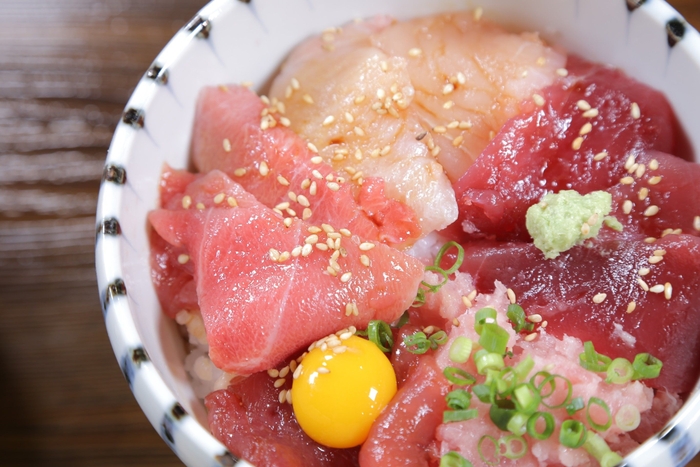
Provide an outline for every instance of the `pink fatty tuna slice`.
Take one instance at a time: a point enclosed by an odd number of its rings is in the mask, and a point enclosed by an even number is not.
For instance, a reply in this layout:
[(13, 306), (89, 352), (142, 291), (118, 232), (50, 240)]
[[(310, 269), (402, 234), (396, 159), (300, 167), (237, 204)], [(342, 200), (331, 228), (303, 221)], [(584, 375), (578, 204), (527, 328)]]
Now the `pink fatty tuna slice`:
[[(364, 242), (356, 236), (347, 237), (337, 232), (329, 232), (296, 219), (286, 224), (281, 216), (256, 201), (250, 194), (220, 171), (214, 171), (192, 183), (186, 191), (194, 203), (185, 209), (180, 205), (175, 210), (162, 209), (151, 212), (149, 219), (155, 231), (172, 246), (184, 248), (189, 257), (210, 348), (210, 357), (217, 367), (228, 372), (247, 374), (267, 369), (317, 339), (351, 325), (363, 329), (372, 318), (390, 322), (395, 321), (412, 302), (424, 268), (417, 260), (381, 243)], [(369, 260), (370, 266), (363, 265), (362, 256)]]
[(477, 160), (454, 185), (460, 209), (460, 226), (469, 238), (530, 239), (525, 227), (525, 212), (546, 193), (572, 189), (584, 194), (596, 190), (603, 190), (618, 184), (623, 177), (635, 175), (626, 162), (651, 149), (671, 154), (683, 154), (672, 110), (662, 94), (628, 77), (618, 70), (569, 57), (569, 76), (542, 91), (541, 106), (532, 101), (525, 105), (524, 112), (508, 121)]
[(477, 157), (506, 120), (519, 112), (520, 102), (555, 80), (557, 69), (565, 64), (565, 56), (544, 44), (536, 34), (512, 34), (484, 19), (476, 18), (472, 12), (458, 12), (398, 22), (388, 16), (379, 16), (327, 31), (304, 42), (291, 53), (272, 85), (270, 95), (285, 104), (290, 127), (316, 145), (324, 159), (339, 171), (347, 168), (384, 179), (390, 196), (407, 204), (417, 213), (424, 233), (443, 228), (455, 221), (457, 208), (451, 185)]
[(688, 393), (697, 382), (700, 371), (700, 335), (700, 284), (696, 279), (700, 264), (700, 238), (688, 235), (668, 235), (652, 243), (645, 242), (644, 237), (600, 240), (573, 248), (548, 261), (532, 243), (510, 242), (472, 242), (465, 244), (464, 262), (460, 269), (473, 275), (477, 291), (486, 292), (493, 290), (495, 280), (514, 290), (518, 302), (528, 315), (538, 313), (547, 324), (547, 332), (558, 338), (568, 335), (593, 342), (597, 351), (612, 358), (624, 357), (632, 361), (637, 353), (648, 352), (664, 362), (660, 377), (644, 381), (650, 387), (663, 388), (674, 394)]
[(378, 217), (366, 210), (362, 201), (369, 186), (382, 185), (381, 179), (365, 185), (362, 178), (351, 174), (334, 172), (331, 166), (322, 162), (309, 143), (284, 126), (283, 114), (279, 112), (278, 106), (268, 106), (249, 89), (239, 86), (208, 87), (201, 91), (197, 105), (191, 150), (194, 163), (199, 171), (221, 170), (231, 177), (266, 206), (279, 209), (284, 216), (295, 217), (317, 224), (326, 223), (338, 229), (345, 228), (367, 240), (377, 240), (394, 245), (412, 242), (420, 236), (421, 230), (415, 212), (403, 203), (383, 196), (378, 200), (376, 191), (368, 196), (376, 208), (376, 201), (382, 201), (385, 215)]
[(357, 458), (358, 449), (333, 449), (322, 446), (310, 439), (302, 430), (295, 418), (290, 404), (278, 402), (279, 389), (275, 388), (273, 384), (275, 380), (269, 377), (267, 373), (258, 373), (246, 378), (241, 382), (232, 384), (228, 389), (213, 392), (206, 397), (205, 402), (208, 412), (210, 428), (215, 437), (223, 442), (231, 452), (257, 466), (274, 467), (354, 467), (358, 465)]

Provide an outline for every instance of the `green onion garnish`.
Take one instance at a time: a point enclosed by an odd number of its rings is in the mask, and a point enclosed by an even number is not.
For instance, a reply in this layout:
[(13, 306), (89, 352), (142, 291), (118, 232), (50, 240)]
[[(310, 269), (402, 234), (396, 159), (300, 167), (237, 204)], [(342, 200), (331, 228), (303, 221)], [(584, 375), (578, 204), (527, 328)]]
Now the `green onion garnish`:
[[(483, 462), (489, 465), (495, 465), (499, 462), (500, 458), (500, 451), (499, 447), (498, 442), (495, 438), (489, 435), (483, 435), (479, 440), (477, 446), (478, 452), (480, 457)], [(483, 443), (488, 441), (492, 444), (493, 448), (493, 460), (487, 458), (484, 452)]]
[(454, 367), (446, 367), (443, 371), (444, 376), (453, 384), (462, 386), (474, 384), (476, 381), (475, 377), (464, 370)]
[(434, 264), (435, 266), (440, 267), (440, 263), (441, 263), (444, 256), (450, 248), (457, 248), (457, 257), (454, 264), (449, 268), (445, 272), (449, 275), (457, 271), (463, 262), (464, 258), (464, 251), (463, 247), (456, 242), (452, 241), (445, 243), (439, 251), (435, 259)]
[(580, 365), (585, 369), (595, 372), (605, 372), (611, 362), (610, 357), (597, 353), (594, 348), (593, 344), (590, 340), (584, 343), (584, 352), (579, 355)]
[(501, 370), (505, 365), (502, 355), (503, 354), (493, 353), (485, 349), (481, 349), (474, 355), (474, 359), (478, 373), (483, 375), (487, 373), (487, 370)]
[(520, 332), (524, 330), (527, 331), (532, 331), (534, 328), (534, 324), (527, 321), (525, 313), (522, 307), (516, 304), (509, 304), (507, 311), (507, 317), (513, 322), (515, 331)]
[(509, 337), (508, 332), (504, 329), (494, 322), (485, 322), (482, 326), (482, 331), (479, 339), (479, 343), (482, 347), (490, 352), (502, 355), (505, 354)]
[(523, 358), (519, 364), (514, 368), (514, 372), (516, 375), (519, 382), (525, 381), (527, 377), (532, 370), (534, 366), (534, 361), (528, 353), (524, 359)]
[[(528, 447), (527, 441), (520, 436), (513, 434), (500, 438), (498, 442), (500, 455), (509, 459), (518, 459), (523, 457), (527, 453)], [(516, 451), (513, 447), (519, 445), (520, 449)], [(503, 447), (504, 451), (501, 451), (501, 447)]]
[(457, 410), (464, 410), (469, 408), (471, 401), (471, 394), (463, 389), (455, 389), (448, 393), (445, 398), (447, 405), (450, 409)]
[(525, 414), (530, 415), (537, 411), (538, 408), (541, 401), (541, 396), (535, 387), (530, 383), (520, 383), (513, 391), (513, 400), (518, 411)]
[[(573, 392), (573, 386), (570, 380), (563, 376), (556, 374), (550, 374), (546, 372), (539, 372), (532, 378), (535, 379), (539, 375), (543, 374), (544, 378), (540, 384), (535, 386), (538, 390), (542, 399), (542, 402), (545, 407), (552, 409), (556, 409), (564, 407), (569, 403)], [(557, 403), (548, 400), (554, 395), (557, 387), (556, 381), (557, 379), (562, 380), (566, 386), (567, 391), (561, 402)], [(544, 393), (548, 386), (551, 390), (547, 393)]]
[(584, 408), (585, 404), (582, 397), (575, 397), (577, 398), (572, 399), (570, 403), (566, 406), (566, 410), (569, 415), (572, 415), (576, 412)]
[(629, 404), (624, 404), (617, 412), (614, 417), (616, 425), (623, 431), (628, 432), (636, 429), (639, 425), (641, 420), (640, 413), (636, 406)]
[(439, 467), (473, 467), (473, 464), (457, 452), (451, 451), (441, 456)]
[(442, 330), (436, 332), (429, 336), (429, 340), (431, 343), (431, 347), (434, 351), (439, 345), (443, 345), (448, 341), (448, 337), (446, 332)]
[(424, 332), (418, 331), (413, 334), (406, 335), (403, 340), (404, 344), (409, 352), (416, 354), (423, 354), (427, 352), (431, 348), (431, 344)]
[(600, 463), (601, 467), (613, 467), (622, 461), (621, 457), (610, 449), (604, 439), (594, 432), (588, 432), (583, 448)]
[(456, 363), (463, 363), (467, 362), (471, 354), (472, 350), (473, 344), (472, 340), (464, 336), (459, 336), (452, 341), (449, 352), (449, 356), (450, 360)]
[(511, 419), (517, 412), (514, 403), (509, 399), (497, 399), (490, 407), (489, 414), (492, 421), (498, 428), (504, 431), (508, 431), (508, 424)]
[[(527, 433), (532, 437), (539, 440), (544, 440), (549, 438), (553, 433), (555, 425), (554, 417), (548, 412), (534, 412), (529, 418), (527, 422)], [(540, 432), (537, 429), (537, 423), (541, 418), (545, 424), (544, 430)]]
[[(457, 271), (463, 262), (464, 256), (464, 251), (463, 247), (454, 241), (450, 241), (443, 245), (436, 257), (433, 265), (427, 266), (424, 270), (435, 272), (442, 276), (442, 282), (436, 285), (430, 284), (422, 280), (416, 296), (411, 306), (414, 307), (419, 307), (425, 304), (425, 293), (428, 292), (436, 293), (444, 285), (448, 282), (449, 275)], [(457, 248), (457, 257), (454, 264), (449, 269), (444, 270), (440, 265), (445, 254), (451, 248)]]
[(634, 370), (632, 365), (626, 358), (615, 358), (610, 364), (607, 369), (607, 375), (605, 381), (608, 383), (619, 384), (623, 384), (631, 381), (634, 375)]
[(529, 417), (528, 415), (518, 412), (516, 412), (510, 419), (507, 424), (507, 430), (514, 434), (521, 436), (527, 432), (526, 428)]
[(579, 421), (568, 419), (563, 422), (561, 426), (559, 438), (561, 444), (567, 447), (574, 448), (578, 448), (582, 446), (586, 440), (587, 429), (584, 424)]
[(495, 309), (486, 307), (477, 311), (475, 315), (475, 321), (474, 328), (477, 334), (481, 335), (482, 331), (483, 325), (489, 320), (494, 323), (496, 322), (497, 313)]
[(481, 402), (486, 403), (491, 403), (494, 394), (491, 386), (484, 384), (480, 384), (472, 386), (472, 394), (476, 396)]
[(640, 353), (635, 358), (632, 364), (635, 374), (635, 379), (649, 379), (658, 377), (662, 368), (663, 364), (660, 360), (648, 353)]
[(393, 335), (390, 326), (385, 322), (381, 320), (371, 320), (368, 325), (367, 330), (367, 338), (371, 341), (383, 352), (390, 352), (393, 346)]
[[(601, 432), (607, 430), (611, 426), (612, 420), (611, 412), (609, 407), (602, 399), (595, 397), (591, 397), (588, 402), (587, 406), (586, 411), (587, 420), (590, 426), (596, 430)], [(604, 424), (600, 424), (594, 421), (590, 411), (593, 405), (596, 405), (604, 410), (606, 414), (607, 418)]]
[(463, 421), (471, 419), (478, 417), (478, 409), (467, 409), (465, 410), (448, 410), (443, 412), (443, 423), (447, 423)]

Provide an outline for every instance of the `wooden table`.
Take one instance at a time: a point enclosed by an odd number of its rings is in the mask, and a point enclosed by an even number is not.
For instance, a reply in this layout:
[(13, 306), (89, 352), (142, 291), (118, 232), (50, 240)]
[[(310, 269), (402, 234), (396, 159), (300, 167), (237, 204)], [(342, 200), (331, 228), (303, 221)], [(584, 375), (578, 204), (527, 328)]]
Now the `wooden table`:
[[(105, 466), (181, 465), (151, 426), (134, 400), (116, 362), (103, 325), (93, 266), (94, 216), (98, 188), (106, 152), (114, 127), (135, 84), (168, 39), (204, 4), (205, 0), (0, 0), (0, 313), (3, 319), (0, 328), (0, 399), (4, 408), (0, 421), (0, 465)], [(700, 0), (671, 0), (692, 25), (700, 26)], [(700, 458), (690, 464), (700, 467)]]

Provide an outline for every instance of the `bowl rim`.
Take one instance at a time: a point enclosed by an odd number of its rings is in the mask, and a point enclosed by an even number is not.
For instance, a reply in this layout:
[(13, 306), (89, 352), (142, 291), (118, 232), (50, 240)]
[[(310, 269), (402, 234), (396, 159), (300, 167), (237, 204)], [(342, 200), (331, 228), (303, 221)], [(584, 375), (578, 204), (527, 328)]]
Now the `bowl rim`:
[[(127, 296), (121, 261), (120, 227), (118, 214), (122, 201), (119, 188), (126, 184), (126, 168), (119, 163), (129, 159), (128, 154), (132, 147), (131, 134), (134, 130), (143, 127), (143, 110), (147, 108), (160, 88), (168, 79), (168, 65), (182, 58), (193, 41), (207, 38), (212, 25), (221, 14), (241, 7), (251, 1), (212, 0), (178, 31), (157, 56), (136, 87), (125, 108), (114, 134), (106, 160), (98, 199), (95, 254), (97, 279), (103, 313), (112, 347), (121, 369), (138, 403), (155, 429), (180, 459), (188, 465), (201, 465), (204, 460), (210, 465), (235, 466), (243, 467), (251, 465), (233, 454), (191, 415), (187, 413), (150, 359), (138, 332)], [(654, 465), (666, 459), (669, 450), (676, 465), (684, 465), (700, 451), (700, 441), (688, 437), (688, 432), (700, 432), (700, 381), (681, 408), (666, 425), (664, 429), (647, 440), (624, 459), (623, 465)], [(644, 0), (620, 0), (628, 2), (629, 8), (648, 5), (666, 10), (686, 28), (684, 33), (698, 37), (698, 32), (682, 18), (680, 14), (663, 0), (648, 3)], [(657, 26), (665, 29), (671, 39), (670, 21), (661, 22), (659, 15), (651, 15)]]

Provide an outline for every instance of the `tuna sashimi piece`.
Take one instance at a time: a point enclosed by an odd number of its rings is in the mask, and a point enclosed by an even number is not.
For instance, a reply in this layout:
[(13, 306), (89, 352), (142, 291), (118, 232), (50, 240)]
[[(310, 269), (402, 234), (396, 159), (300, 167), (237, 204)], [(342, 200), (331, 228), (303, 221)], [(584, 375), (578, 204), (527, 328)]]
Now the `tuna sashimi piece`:
[(299, 426), (289, 404), (281, 404), (278, 400), (278, 390), (273, 387), (273, 380), (265, 373), (258, 373), (226, 389), (213, 392), (206, 397), (205, 402), (208, 411), (209, 425), (214, 436), (225, 444), (229, 450), (257, 466), (276, 467), (348, 467), (357, 466), (357, 449), (331, 449), (320, 445), (309, 438)]
[(700, 238), (687, 235), (668, 235), (651, 244), (638, 239), (595, 241), (570, 249), (555, 259), (545, 260), (543, 254), (532, 244), (515, 242), (507, 243), (473, 242), (465, 244), (465, 258), (460, 270), (471, 273), (480, 292), (492, 291), (496, 280), (511, 288), (527, 314), (539, 314), (548, 322), (547, 331), (556, 337), (572, 335), (584, 341), (592, 340), (598, 351), (613, 358), (622, 357), (632, 360), (638, 352), (648, 352), (662, 360), (664, 365), (660, 377), (646, 382), (652, 387), (665, 388), (672, 393), (688, 393), (698, 379), (700, 361), (696, 357), (700, 352), (700, 282), (696, 281), (700, 263)]
[(525, 215), (527, 208), (536, 203), (546, 193), (572, 188), (583, 194), (615, 185), (629, 172), (625, 166), (629, 156), (636, 157), (649, 148), (672, 154), (676, 150), (675, 119), (672, 110), (662, 94), (625, 76), (621, 71), (589, 63), (572, 56), (568, 64), (570, 76), (541, 91), (542, 107), (533, 102), (526, 105), (524, 113), (508, 121), (475, 163), (456, 183), (455, 190), (460, 209), (460, 220), (464, 231), (474, 237), (527, 240), (529, 236), (525, 228)]
[(429, 447), (433, 442), (436, 428), (442, 421), (443, 413), (447, 408), (444, 396), (449, 392), (450, 385), (431, 356), (425, 356), (406, 382), (375, 422), (366, 441), (362, 446), (359, 458), (361, 467), (403, 467), (408, 465), (420, 467), (428, 467), (430, 458)]
[[(397, 244), (413, 240), (421, 234), (416, 214), (403, 203), (384, 197), (385, 210), (394, 212), (396, 216), (387, 218), (385, 224), (377, 224), (357, 200), (364, 188), (347, 174), (339, 175), (328, 165), (319, 160), (306, 141), (272, 117), (282, 118), (275, 108), (271, 110), (252, 91), (240, 86), (204, 88), (200, 94), (197, 106), (191, 150), (194, 163), (200, 171), (221, 170), (234, 179), (266, 206), (277, 209), (286, 216), (300, 218), (316, 224), (327, 223), (338, 229), (345, 228), (365, 239)], [(402, 223), (398, 228), (387, 222), (393, 219), (400, 219)], [(370, 196), (376, 204), (376, 196)], [(406, 229), (406, 223), (412, 224)]]
[(363, 242), (356, 236), (347, 237), (337, 232), (329, 232), (296, 219), (286, 223), (277, 213), (261, 204), (220, 171), (214, 171), (192, 183), (186, 191), (193, 204), (186, 210), (181, 204), (174, 210), (155, 210), (148, 217), (156, 232), (171, 245), (184, 248), (197, 285), (196, 289), (210, 347), (210, 357), (217, 367), (228, 372), (247, 374), (270, 368), (308, 343), (351, 325), (363, 329), (372, 318), (394, 322), (412, 302), (424, 269), (420, 262), (386, 245)]

